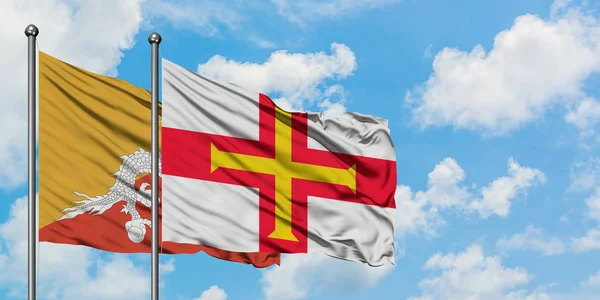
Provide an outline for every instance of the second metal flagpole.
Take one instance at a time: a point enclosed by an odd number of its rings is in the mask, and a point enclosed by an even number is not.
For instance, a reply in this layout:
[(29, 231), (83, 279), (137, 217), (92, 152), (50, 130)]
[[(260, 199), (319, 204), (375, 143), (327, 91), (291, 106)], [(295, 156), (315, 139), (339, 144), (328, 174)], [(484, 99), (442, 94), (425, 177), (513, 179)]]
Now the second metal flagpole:
[(36, 249), (37, 243), (36, 191), (36, 144), (37, 140), (36, 135), (37, 131), (36, 112), (36, 86), (37, 64), (36, 59), (37, 55), (36, 42), (36, 38), (39, 32), (38, 28), (32, 24), (25, 28), (25, 34), (28, 39), (28, 300), (36, 300), (36, 283), (37, 267), (36, 269), (37, 257)]
[(158, 137), (158, 69), (159, 57), (158, 53), (161, 40), (161, 36), (157, 33), (151, 33), (148, 40), (151, 45), (151, 91), (152, 95), (151, 100), (151, 150), (152, 160), (151, 173), (152, 171), (151, 180), (151, 228), (152, 232), (151, 239), (151, 288), (152, 300), (159, 300), (159, 257), (158, 248), (159, 242), (158, 238), (159, 226), (158, 209), (159, 205), (158, 196), (158, 168), (159, 160)]

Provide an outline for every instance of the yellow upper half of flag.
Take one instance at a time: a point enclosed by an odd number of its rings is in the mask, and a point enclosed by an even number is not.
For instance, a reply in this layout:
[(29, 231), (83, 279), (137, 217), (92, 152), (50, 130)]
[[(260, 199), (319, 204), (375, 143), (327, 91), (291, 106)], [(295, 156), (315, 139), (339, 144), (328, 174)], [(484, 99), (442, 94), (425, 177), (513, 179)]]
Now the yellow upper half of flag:
[(131, 154), (141, 148), (149, 152), (151, 148), (151, 94), (146, 90), (119, 79), (92, 73), (64, 62), (39, 51), (39, 223), (40, 229), (63, 215), (62, 210), (74, 205), (73, 201), (86, 200), (73, 192), (89, 195), (92, 197), (104, 195), (115, 182), (115, 177), (110, 175), (119, 170), (122, 161), (119, 157)]

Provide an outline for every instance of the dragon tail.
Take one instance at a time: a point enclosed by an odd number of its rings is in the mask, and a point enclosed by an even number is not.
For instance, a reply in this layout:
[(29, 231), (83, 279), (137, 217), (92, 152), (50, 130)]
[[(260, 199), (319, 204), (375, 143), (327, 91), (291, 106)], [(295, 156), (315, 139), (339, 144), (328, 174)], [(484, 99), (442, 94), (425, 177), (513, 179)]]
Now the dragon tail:
[(65, 213), (59, 220), (73, 218), (86, 212), (91, 214), (98, 215), (103, 213), (112, 207), (114, 203), (118, 202), (120, 200), (112, 193), (101, 196), (93, 197), (93, 198), (81, 193), (75, 192), (73, 193), (81, 197), (85, 197), (87, 200), (75, 201), (73, 202), (79, 204), (79, 205), (64, 209), (62, 212)]

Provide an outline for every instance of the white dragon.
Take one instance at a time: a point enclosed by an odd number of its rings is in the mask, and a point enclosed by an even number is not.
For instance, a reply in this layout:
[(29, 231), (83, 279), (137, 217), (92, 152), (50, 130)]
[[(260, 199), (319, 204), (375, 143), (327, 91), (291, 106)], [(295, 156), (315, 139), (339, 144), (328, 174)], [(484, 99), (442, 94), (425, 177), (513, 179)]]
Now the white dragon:
[[(122, 156), (123, 162), (117, 172), (111, 175), (116, 177), (116, 181), (107, 194), (94, 197), (90, 197), (84, 194), (74, 191), (73, 193), (81, 197), (87, 198), (87, 200), (74, 201), (77, 205), (63, 210), (62, 212), (67, 212), (59, 220), (72, 218), (78, 215), (88, 212), (95, 215), (100, 215), (110, 208), (116, 203), (120, 201), (125, 201), (126, 203), (121, 211), (131, 215), (131, 220), (126, 222), (125, 226), (129, 239), (135, 243), (143, 242), (146, 232), (145, 224), (151, 227), (151, 221), (142, 218), (136, 208), (137, 200), (147, 207), (151, 207), (151, 190), (148, 189), (149, 184), (143, 183), (138, 191), (135, 187), (135, 182), (138, 175), (145, 173), (151, 173), (151, 153), (139, 147), (139, 150), (130, 155)], [(159, 151), (159, 175), (162, 167), (161, 153)]]

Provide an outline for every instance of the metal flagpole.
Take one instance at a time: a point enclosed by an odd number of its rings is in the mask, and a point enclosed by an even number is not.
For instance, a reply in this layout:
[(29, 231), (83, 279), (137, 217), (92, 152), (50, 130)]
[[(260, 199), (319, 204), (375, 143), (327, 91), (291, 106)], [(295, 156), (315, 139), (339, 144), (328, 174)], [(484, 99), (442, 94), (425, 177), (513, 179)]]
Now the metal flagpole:
[(36, 267), (37, 258), (36, 251), (37, 233), (36, 202), (36, 135), (37, 131), (36, 112), (36, 78), (37, 72), (36, 57), (37, 53), (36, 48), (36, 38), (39, 32), (38, 28), (32, 24), (25, 28), (25, 34), (28, 39), (28, 300), (36, 300), (36, 276), (37, 272)]
[(161, 36), (157, 33), (151, 33), (148, 40), (151, 45), (151, 90), (152, 96), (151, 101), (151, 143), (152, 167), (151, 198), (152, 204), (151, 209), (152, 213), (151, 228), (152, 232), (151, 247), (151, 265), (152, 281), (151, 285), (152, 295), (151, 300), (159, 300), (159, 263), (158, 244), (159, 246), (158, 235), (158, 208), (159, 204), (158, 199), (158, 160), (159, 156), (158, 141), (158, 69), (159, 57), (158, 53), (161, 40)]

